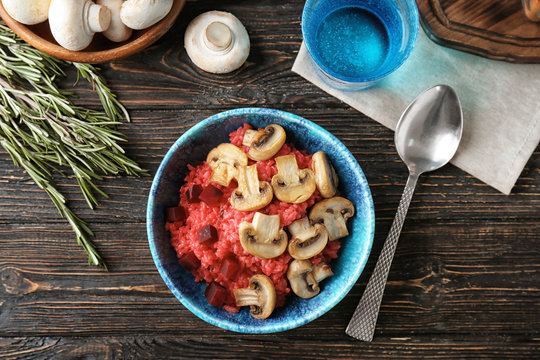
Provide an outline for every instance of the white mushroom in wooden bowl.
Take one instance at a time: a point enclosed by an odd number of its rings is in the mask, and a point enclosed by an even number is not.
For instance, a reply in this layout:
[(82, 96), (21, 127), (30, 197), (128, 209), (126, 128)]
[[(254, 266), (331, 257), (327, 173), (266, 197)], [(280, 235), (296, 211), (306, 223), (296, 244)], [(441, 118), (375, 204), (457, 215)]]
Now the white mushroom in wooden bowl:
[(12, 18), (25, 25), (34, 25), (46, 21), (48, 17), (49, 8), (51, 0), (2, 0), (2, 4), (7, 12)]
[(91, 42), (96, 32), (102, 32), (109, 28), (111, 20), (111, 12), (107, 7), (95, 4), (89, 0), (52, 0), (49, 9), (49, 23), (51, 31), (56, 41), (63, 47), (69, 50), (76, 51), (85, 49)]
[(122, 21), (120, 17), (120, 12), (125, 0), (97, 0), (96, 4), (106, 6), (111, 12), (111, 19), (110, 26), (102, 33), (105, 37), (114, 42), (122, 42), (127, 40), (131, 37), (133, 30), (125, 25)]
[(123, 23), (130, 28), (136, 30), (140, 30), (145, 29), (155, 24), (161, 20), (170, 12), (174, 2), (173, 0), (126, 0), (123, 4), (120, 13), (120, 17)]

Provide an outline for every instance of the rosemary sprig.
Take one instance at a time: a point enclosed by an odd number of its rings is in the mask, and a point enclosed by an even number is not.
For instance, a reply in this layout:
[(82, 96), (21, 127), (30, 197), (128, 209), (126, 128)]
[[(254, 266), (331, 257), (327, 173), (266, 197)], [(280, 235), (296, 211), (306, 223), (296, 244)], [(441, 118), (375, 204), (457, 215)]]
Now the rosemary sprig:
[[(130, 121), (129, 113), (107, 86), (105, 81), (92, 65), (62, 61), (35, 49), (18, 38), (5, 24), (0, 23), (0, 145), (8, 152), (16, 166), (22, 167), (38, 186), (46, 192), (61, 215), (68, 221), (79, 243), (89, 255), (89, 264), (107, 267), (92, 242), (93, 233), (85, 222), (76, 215), (66, 204), (66, 199), (57, 189), (53, 177), (54, 172), (65, 175), (62, 169), (67, 168), (72, 172), (89, 207), (93, 208), (99, 204), (95, 194), (108, 197), (94, 182), (102, 179), (102, 175), (116, 175), (125, 174), (139, 176), (148, 174), (137, 163), (127, 157), (120, 143), (125, 142), (127, 138), (115, 128), (122, 119)], [(78, 76), (90, 82), (99, 96), (104, 112), (74, 105), (71, 100), (74, 94), (58, 87), (57, 80), (66, 76), (64, 69), (72, 65), (77, 70)]]

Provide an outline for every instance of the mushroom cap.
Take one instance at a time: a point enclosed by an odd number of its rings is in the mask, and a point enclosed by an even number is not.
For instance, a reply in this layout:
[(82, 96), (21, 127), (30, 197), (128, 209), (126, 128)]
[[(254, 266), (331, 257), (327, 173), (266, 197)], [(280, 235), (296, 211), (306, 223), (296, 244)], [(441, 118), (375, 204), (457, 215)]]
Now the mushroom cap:
[(280, 229), (280, 219), (279, 215), (267, 215), (257, 212), (254, 217), (252, 222), (242, 222), (239, 226), (239, 234), (240, 242), (245, 251), (262, 259), (267, 259), (274, 258), (282, 254), (286, 250), (288, 242), (287, 235), (284, 230)]
[(270, 278), (263, 274), (258, 274), (251, 277), (250, 279), (248, 288), (238, 289), (233, 290), (237, 307), (238, 306), (250, 306), (250, 313), (254, 318), (261, 319), (265, 319), (269, 317), (275, 308), (276, 302), (276, 296), (274, 284)]
[(261, 209), (270, 203), (273, 198), (273, 193), (271, 185), (267, 182), (258, 180), (257, 165), (245, 166), (240, 165), (237, 169), (237, 174), (238, 188), (231, 193), (230, 202), (234, 209), (241, 211), (251, 211)]
[(266, 160), (271, 158), (279, 151), (286, 141), (286, 132), (280, 125), (274, 124), (270, 124), (264, 129), (260, 129), (256, 131), (248, 131), (244, 137), (243, 144), (251, 147), (248, 153), (248, 157), (253, 160), (258, 161)]
[(354, 206), (352, 202), (345, 198), (341, 197), (334, 197), (332, 198), (323, 200), (315, 204), (312, 208), (309, 214), (309, 219), (314, 223), (319, 223), (324, 224), (328, 233), (330, 242), (346, 236), (350, 234), (347, 229), (346, 221), (354, 215)]
[(109, 9), (103, 6), (94, 4), (91, 0), (52, 0), (49, 9), (49, 25), (54, 38), (64, 48), (74, 51), (82, 50), (90, 44), (96, 31), (105, 31), (109, 27), (111, 19), (111, 13)]
[(278, 157), (275, 159), (278, 170), (277, 174), (273, 176), (271, 183), (276, 197), (281, 201), (291, 203), (300, 203), (309, 199), (315, 190), (316, 186), (313, 171), (309, 169), (299, 169), (297, 163), (295, 155), (287, 155)]
[(51, 0), (2, 0), (2, 4), (9, 15), (17, 21), (26, 25), (34, 25), (46, 21), (48, 17), (48, 13)]
[(232, 72), (242, 66), (249, 56), (250, 48), (250, 42), (248, 33), (238, 18), (231, 14), (226, 12), (216, 11), (209, 11), (198, 16), (190, 22), (186, 30), (184, 38), (184, 42), (187, 54), (196, 66), (207, 72), (220, 74)]
[(325, 198), (329, 198), (333, 197), (336, 193), (339, 180), (338, 176), (327, 154), (323, 151), (319, 151), (312, 155), (312, 166), (315, 176), (315, 181), (318, 189), (321, 195)]
[(320, 290), (319, 286), (312, 273), (312, 263), (308, 260), (293, 260), (289, 265), (287, 272), (287, 277), (291, 286), (291, 288), (296, 295), (302, 298), (309, 299), (319, 294)]
[(248, 159), (246, 154), (243, 150), (232, 144), (228, 143), (223, 143), (210, 151), (206, 160), (213, 171), (210, 180), (224, 186), (228, 186), (233, 178), (237, 178), (238, 170), (237, 171), (238, 166), (248, 166)]
[(123, 23), (131, 29), (142, 30), (155, 24), (164, 18), (170, 11), (175, 0), (126, 0), (122, 6), (120, 13), (120, 17)]
[(307, 216), (295, 221), (288, 226), (288, 229), (291, 235), (291, 238), (289, 242), (288, 249), (289, 254), (295, 259), (308, 259), (320, 253), (325, 247), (328, 241), (328, 234), (324, 225), (320, 224), (311, 225)]

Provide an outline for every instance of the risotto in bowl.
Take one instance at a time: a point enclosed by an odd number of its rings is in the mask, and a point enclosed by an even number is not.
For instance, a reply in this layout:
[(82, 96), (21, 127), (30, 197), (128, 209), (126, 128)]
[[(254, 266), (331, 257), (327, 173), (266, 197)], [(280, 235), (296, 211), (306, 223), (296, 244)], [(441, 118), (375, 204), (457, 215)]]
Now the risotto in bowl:
[(147, 227), (149, 243), (154, 262), (164, 281), (181, 303), (196, 315), (209, 323), (227, 330), (248, 333), (267, 333), (288, 330), (313, 320), (330, 310), (348, 293), (362, 272), (370, 252), (374, 231), (374, 209), (369, 187), (360, 166), (344, 145), (330, 133), (313, 123), (296, 115), (271, 109), (246, 108), (219, 113), (195, 125), (177, 140), (165, 156), (154, 178), (147, 206)]

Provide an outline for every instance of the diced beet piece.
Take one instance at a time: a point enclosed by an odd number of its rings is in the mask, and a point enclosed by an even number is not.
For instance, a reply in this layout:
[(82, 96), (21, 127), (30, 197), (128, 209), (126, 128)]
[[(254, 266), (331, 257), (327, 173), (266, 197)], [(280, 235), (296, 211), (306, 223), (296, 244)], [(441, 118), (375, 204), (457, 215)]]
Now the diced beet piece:
[(210, 206), (216, 206), (219, 202), (223, 194), (223, 192), (219, 189), (211, 185), (208, 186), (204, 188), (204, 189), (199, 196), (199, 199), (203, 201)]
[(205, 295), (209, 304), (213, 306), (222, 306), (227, 298), (227, 290), (222, 286), (215, 282), (211, 282), (205, 290)]
[(198, 184), (194, 184), (188, 188), (187, 193), (186, 191), (186, 196), (188, 203), (195, 203), (200, 202), (200, 201), (199, 197), (202, 191), (202, 186)]
[(234, 280), (238, 274), (240, 270), (241, 267), (239, 262), (236, 257), (232, 254), (228, 254), (223, 260), (221, 264), (220, 271), (225, 278), (227, 279)]
[(217, 230), (214, 226), (210, 225), (207, 225), (197, 230), (197, 234), (199, 243), (207, 243), (214, 242), (218, 240), (218, 235)]
[(191, 272), (199, 268), (200, 266), (200, 261), (193, 252), (188, 252), (190, 253), (185, 254), (179, 258), (179, 262), (182, 267)]
[(183, 223), (185, 221), (186, 217), (186, 213), (184, 208), (180, 206), (176, 206), (178, 207), (169, 207), (165, 209), (166, 219), (166, 221), (171, 222), (179, 222)]

